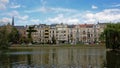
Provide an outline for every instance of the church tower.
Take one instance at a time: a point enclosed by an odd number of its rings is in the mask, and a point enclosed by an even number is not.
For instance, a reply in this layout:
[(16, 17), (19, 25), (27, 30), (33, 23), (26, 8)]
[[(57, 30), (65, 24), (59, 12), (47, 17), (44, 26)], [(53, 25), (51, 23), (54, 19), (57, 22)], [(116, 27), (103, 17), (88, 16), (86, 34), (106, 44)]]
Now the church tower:
[(14, 26), (14, 15), (12, 18), (12, 26)]

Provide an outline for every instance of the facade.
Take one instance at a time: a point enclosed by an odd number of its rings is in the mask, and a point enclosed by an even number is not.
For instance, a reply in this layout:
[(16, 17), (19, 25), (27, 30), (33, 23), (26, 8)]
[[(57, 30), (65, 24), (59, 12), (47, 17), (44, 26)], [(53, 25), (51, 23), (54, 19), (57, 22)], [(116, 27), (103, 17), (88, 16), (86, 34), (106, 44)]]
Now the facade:
[(56, 42), (56, 25), (58, 24), (51, 24), (50, 26), (50, 30), (49, 34), (50, 32), (49, 37), (50, 43), (55, 44)]
[(50, 32), (49, 34), (50, 29), (49, 25), (46, 25), (43, 29), (44, 42), (45, 43), (49, 43), (50, 42), (49, 38)]
[(37, 32), (35, 32), (32, 34), (33, 40), (34, 42), (43, 43), (54, 43), (52, 44), (57, 43), (57, 44), (61, 43), (68, 43), (75, 44), (80, 43), (89, 44), (93, 44), (97, 42), (99, 42), (99, 37), (101, 33), (102, 31), (103, 33), (106, 24), (100, 24), (102, 23), (94, 24), (83, 24), (73, 25), (69, 25), (61, 23), (62, 24), (55, 24), (47, 25), (43, 24), (37, 25), (35, 26), (35, 30), (37, 30)]
[(80, 31), (79, 29), (79, 33), (80, 37), (79, 35), (79, 41), (83, 43), (89, 43), (87, 44), (94, 43), (94, 24), (81, 24), (80, 26), (79, 24)]
[(40, 25), (33, 25), (36, 27), (33, 29), (38, 31), (32, 33), (32, 36), (33, 42), (41, 43), (45, 43), (44, 34), (45, 34), (44, 30), (45, 32), (45, 26), (47, 25), (43, 24), (38, 24)]
[(61, 23), (61, 24), (56, 25), (56, 43), (68, 43), (68, 31), (67, 24), (65, 24)]
[(68, 25), (68, 43), (72, 43), (71, 44), (75, 43), (76, 36), (75, 33), (75, 27), (74, 29), (75, 25)]
[(95, 26), (95, 32), (96, 36), (95, 34), (96, 41), (100, 42), (99, 39), (99, 38), (101, 34), (104, 30), (106, 27), (107, 23), (97, 23)]

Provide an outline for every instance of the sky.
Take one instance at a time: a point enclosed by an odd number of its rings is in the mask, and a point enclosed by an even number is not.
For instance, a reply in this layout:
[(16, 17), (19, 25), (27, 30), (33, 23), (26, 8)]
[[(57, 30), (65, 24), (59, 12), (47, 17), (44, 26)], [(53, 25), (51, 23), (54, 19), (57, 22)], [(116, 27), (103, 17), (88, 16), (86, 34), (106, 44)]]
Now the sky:
[(117, 23), (115, 22), (120, 22), (120, 0), (0, 0), (0, 25), (6, 24), (11, 22), (13, 15), (15, 20), (15, 25), (29, 25), (46, 24), (57, 24), (61, 23), (70, 24), (95, 24), (99, 22), (102, 23), (112, 22)]

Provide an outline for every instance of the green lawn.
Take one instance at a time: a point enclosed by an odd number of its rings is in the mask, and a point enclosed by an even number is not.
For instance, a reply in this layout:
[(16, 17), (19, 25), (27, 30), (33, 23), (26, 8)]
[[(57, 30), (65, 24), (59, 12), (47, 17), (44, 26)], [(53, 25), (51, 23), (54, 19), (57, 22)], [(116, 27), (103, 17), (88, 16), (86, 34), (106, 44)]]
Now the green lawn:
[(12, 49), (17, 48), (23, 48), (27, 49), (32, 48), (55, 48), (53, 47), (58, 48), (64, 47), (62, 48), (68, 47), (66, 48), (72, 47), (76, 47), (80, 48), (78, 47), (83, 48), (105, 48), (105, 45), (90, 45), (78, 44), (74, 45), (68, 44), (50, 44), (52, 45), (48, 44), (44, 44), (36, 45), (35, 44), (31, 45), (25, 45), (15, 44), (17, 45), (13, 45), (9, 48), (14, 48)]

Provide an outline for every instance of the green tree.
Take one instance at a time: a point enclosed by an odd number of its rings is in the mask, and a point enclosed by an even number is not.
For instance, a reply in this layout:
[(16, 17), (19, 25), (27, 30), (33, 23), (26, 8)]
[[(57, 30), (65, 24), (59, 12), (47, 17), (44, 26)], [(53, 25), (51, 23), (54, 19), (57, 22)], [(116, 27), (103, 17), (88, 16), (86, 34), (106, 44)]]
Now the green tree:
[(105, 33), (103, 31), (100, 35), (99, 40), (102, 42), (100, 43), (105, 43)]
[(53, 34), (52, 40), (52, 44), (56, 44), (56, 40), (54, 35)]
[(35, 26), (29, 26), (28, 31), (27, 29), (28, 34), (28, 38), (30, 43), (32, 43), (32, 39), (31, 35), (33, 32), (37, 32), (37, 30), (34, 30)]
[(6, 27), (1, 27), (0, 30), (0, 49), (4, 49), (8, 48), (9, 44), (8, 35), (8, 31), (7, 33)]
[(9, 42), (10, 42), (14, 44), (19, 43), (20, 39), (20, 35), (18, 30), (14, 27), (12, 27), (11, 32), (9, 34)]
[[(106, 47), (112, 49), (116, 49), (120, 48), (120, 23), (115, 23), (117, 24), (108, 24), (106, 28), (102, 34), (104, 34), (100, 36), (102, 37), (106, 40), (105, 44), (106, 42)], [(106, 37), (103, 37), (104, 36)]]

